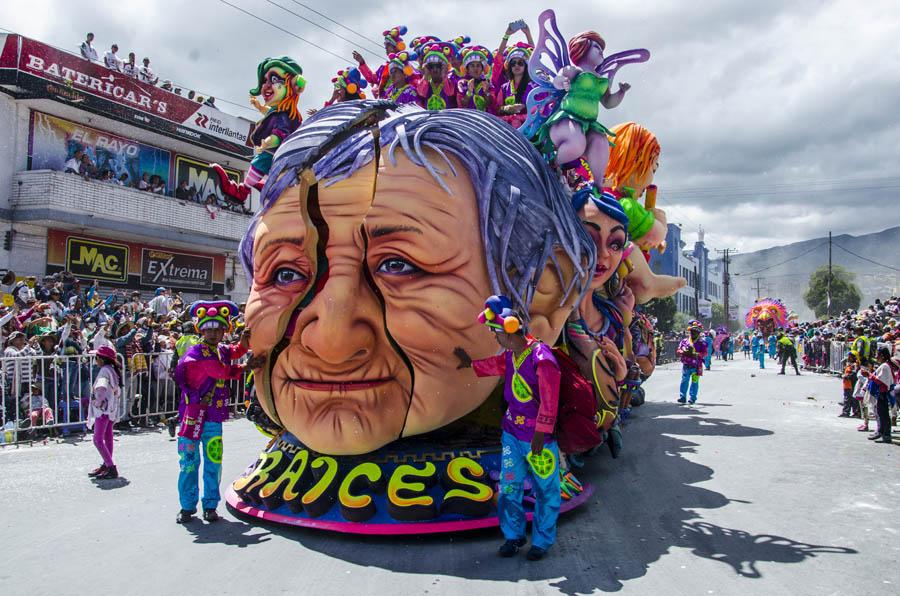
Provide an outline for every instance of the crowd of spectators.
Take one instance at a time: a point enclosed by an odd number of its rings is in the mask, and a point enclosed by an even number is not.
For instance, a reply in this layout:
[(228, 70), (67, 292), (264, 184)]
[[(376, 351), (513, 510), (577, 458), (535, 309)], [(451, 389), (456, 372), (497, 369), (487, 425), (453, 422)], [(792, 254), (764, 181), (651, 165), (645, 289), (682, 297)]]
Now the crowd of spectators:
[(128, 172), (123, 172), (117, 177), (113, 171), (107, 168), (98, 168), (91, 159), (87, 152), (80, 150), (76, 150), (71, 158), (66, 161), (63, 167), (64, 172), (78, 175), (87, 181), (96, 181), (135, 189), (165, 196), (173, 196), (177, 199), (194, 202), (205, 206), (212, 214), (219, 209), (225, 209), (236, 213), (251, 214), (245, 205), (221, 199), (214, 193), (210, 192), (203, 196), (197, 188), (189, 184), (187, 180), (183, 180), (173, 192), (168, 191), (166, 180), (156, 174), (143, 173), (139, 179), (131, 180)]
[[(150, 66), (150, 60), (147, 56), (142, 59), (142, 65), (138, 66), (136, 62), (136, 56), (134, 52), (129, 52), (127, 60), (122, 60), (118, 54), (119, 48), (116, 43), (112, 43), (108, 51), (104, 53), (102, 60), (98, 58), (98, 53), (93, 44), (94, 34), (89, 32), (79, 48), (81, 56), (85, 59), (94, 62), (103, 64), (108, 69), (119, 72), (127, 76), (151, 85), (158, 85), (163, 89), (180, 96), (184, 93), (182, 88), (176, 86), (169, 80), (164, 80), (160, 85), (158, 77)], [(192, 89), (186, 93), (188, 99), (218, 109), (215, 103), (215, 98), (211, 96), (207, 97), (197, 94)]]
[[(27, 437), (64, 431), (83, 432), (95, 369), (91, 353), (104, 345), (114, 348), (123, 362), (124, 413), (116, 427), (122, 430), (166, 424), (174, 431), (174, 418), (166, 414), (176, 411), (179, 392), (171, 376), (177, 356), (198, 341), (185, 301), (179, 293), (160, 287), (146, 300), (138, 290), (103, 290), (96, 281), (81, 281), (66, 270), (38, 280), (33, 276), (17, 281), (13, 272), (8, 272), (2, 281), (4, 293), (11, 294), (13, 305), (0, 307), (0, 334), (2, 405), (0, 420), (5, 434), (17, 429)], [(241, 304), (241, 310), (234, 322), (236, 335), (243, 329), (243, 308)], [(235, 401), (242, 393), (242, 384), (234, 382), (232, 388)], [(235, 335), (225, 340), (238, 340)]]
[(884, 301), (877, 299), (868, 308), (858, 311), (848, 310), (831, 317), (798, 325), (794, 331), (801, 347), (803, 365), (806, 369), (818, 372), (840, 374), (842, 382), (842, 409), (840, 417), (861, 419), (857, 431), (871, 432), (871, 421), (875, 421), (876, 426), (868, 439), (882, 443), (892, 443), (892, 427), (896, 425), (900, 392), (900, 297), (893, 296)]

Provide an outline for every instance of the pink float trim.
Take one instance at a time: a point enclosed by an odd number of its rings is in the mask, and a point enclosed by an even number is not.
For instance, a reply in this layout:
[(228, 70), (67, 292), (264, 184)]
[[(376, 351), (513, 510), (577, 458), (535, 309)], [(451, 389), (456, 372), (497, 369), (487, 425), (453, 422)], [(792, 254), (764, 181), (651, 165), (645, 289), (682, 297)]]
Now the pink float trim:
[[(407, 523), (399, 522), (395, 524), (344, 522), (319, 520), (313, 518), (297, 517), (271, 512), (257, 508), (243, 502), (229, 485), (225, 492), (225, 500), (228, 505), (240, 513), (267, 521), (283, 524), (351, 534), (378, 535), (401, 535), (458, 532), (499, 526), (499, 522), (496, 516), (492, 517), (440, 522), (423, 522)], [(585, 483), (581, 494), (561, 504), (560, 513), (565, 513), (585, 503), (594, 493), (593, 485)], [(528, 513), (526, 518), (531, 521), (533, 514)]]

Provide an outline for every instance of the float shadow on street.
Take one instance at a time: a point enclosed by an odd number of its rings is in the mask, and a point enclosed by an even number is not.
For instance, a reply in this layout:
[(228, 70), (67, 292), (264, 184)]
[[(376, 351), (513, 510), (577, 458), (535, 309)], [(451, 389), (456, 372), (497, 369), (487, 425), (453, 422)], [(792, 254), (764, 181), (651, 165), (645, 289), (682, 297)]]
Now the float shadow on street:
[(726, 507), (732, 503), (749, 503), (697, 485), (711, 479), (717, 471), (685, 456), (695, 454), (698, 444), (684, 437), (719, 437), (743, 440), (773, 435), (771, 430), (742, 425), (718, 415), (730, 404), (716, 403), (689, 407), (670, 402), (655, 401), (635, 410), (625, 433), (626, 449), (615, 463), (605, 451), (590, 459), (581, 476), (599, 487), (590, 507), (580, 508), (560, 519), (560, 538), (549, 557), (537, 565), (523, 558), (499, 559), (494, 553), (501, 540), (496, 531), (471, 532), (452, 536), (428, 535), (403, 539), (334, 534), (263, 524), (273, 534), (297, 541), (313, 551), (363, 566), (380, 568), (395, 572), (500, 581), (545, 580), (566, 595), (623, 589), (625, 582), (645, 575), (649, 567), (676, 546), (690, 550), (692, 555), (729, 565), (736, 575), (746, 578), (763, 578), (760, 563), (797, 564), (821, 554), (857, 554), (855, 549), (840, 546), (811, 544), (799, 539), (778, 535), (777, 531), (757, 533), (704, 521), (703, 511)]

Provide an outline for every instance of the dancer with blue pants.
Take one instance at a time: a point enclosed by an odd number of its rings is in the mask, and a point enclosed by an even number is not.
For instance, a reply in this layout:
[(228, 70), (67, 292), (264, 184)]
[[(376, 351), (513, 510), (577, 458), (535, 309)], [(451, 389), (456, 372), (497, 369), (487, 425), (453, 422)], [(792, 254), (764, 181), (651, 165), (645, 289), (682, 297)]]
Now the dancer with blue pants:
[(766, 355), (765, 342), (760, 334), (757, 333), (753, 338), (752, 342), (753, 350), (753, 359), (759, 362), (759, 369), (765, 369), (765, 359)]
[(697, 402), (700, 378), (703, 372), (704, 362), (709, 350), (706, 340), (701, 337), (703, 326), (699, 321), (694, 320), (689, 323), (687, 330), (687, 336), (680, 343), (675, 353), (680, 357), (683, 366), (678, 403), (685, 404), (689, 395), (691, 404)]
[(190, 306), (190, 315), (198, 320), (196, 326), (204, 341), (190, 347), (179, 361), (175, 371), (175, 380), (182, 389), (182, 397), (179, 407), (181, 426), (178, 435), (179, 471), (178, 486), (180, 509), (176, 521), (181, 524), (191, 521), (196, 512), (199, 495), (199, 472), (202, 460), (203, 474), (203, 519), (211, 523), (219, 519), (216, 509), (220, 499), (221, 464), (223, 451), (222, 422), (228, 418), (228, 404), (229, 392), (224, 381), (241, 378), (245, 366), (230, 364), (247, 352), (250, 334), (245, 331), (239, 344), (231, 345), (220, 344), (226, 330), (231, 331), (230, 316), (238, 314), (238, 307), (230, 301), (197, 301)]
[(505, 540), (498, 553), (504, 557), (513, 557), (526, 542), (526, 514), (523, 504), (525, 479), (530, 481), (535, 502), (532, 524), (532, 546), (527, 555), (531, 561), (542, 559), (556, 539), (556, 524), (561, 502), (559, 462), (559, 451), (553, 434), (557, 415), (560, 380), (559, 365), (550, 347), (529, 335), (521, 325), (522, 317), (513, 311), (511, 302), (504, 296), (491, 296), (486, 303), (486, 309), (478, 319), (491, 328), (499, 345), (505, 349), (504, 353), (489, 358), (473, 361), (463, 354), (458, 354), (464, 366), (471, 365), (477, 377), (504, 376), (504, 395), (508, 408), (502, 422), (502, 452), (498, 504), (498, 517)]

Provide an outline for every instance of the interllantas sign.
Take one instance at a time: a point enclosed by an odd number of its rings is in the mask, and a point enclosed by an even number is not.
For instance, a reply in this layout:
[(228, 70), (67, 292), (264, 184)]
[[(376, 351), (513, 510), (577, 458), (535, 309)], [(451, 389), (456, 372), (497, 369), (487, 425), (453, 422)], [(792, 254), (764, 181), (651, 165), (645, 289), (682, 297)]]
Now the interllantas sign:
[(194, 290), (212, 290), (213, 284), (213, 258), (154, 249), (144, 248), (142, 252), (141, 273), (141, 284), (147, 286), (159, 286), (171, 288)]

